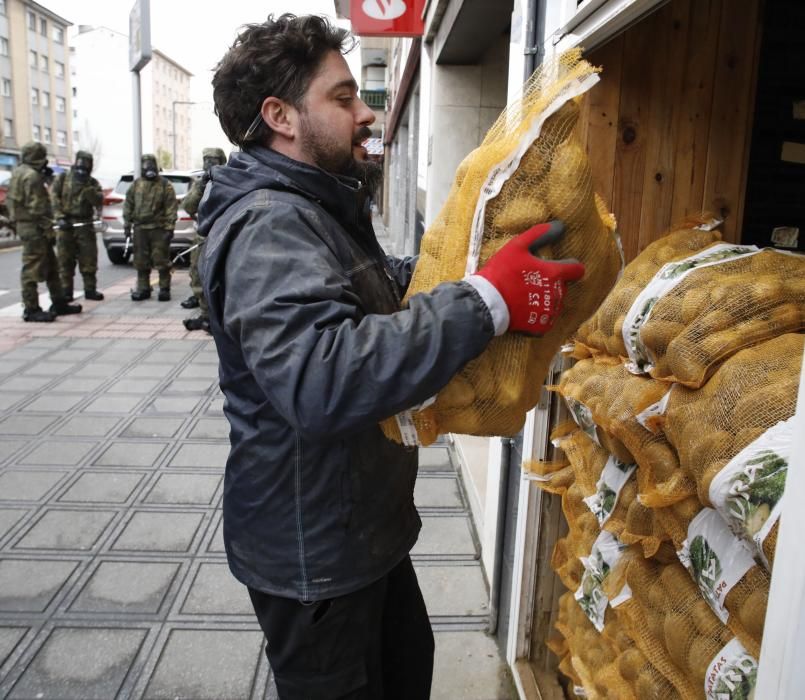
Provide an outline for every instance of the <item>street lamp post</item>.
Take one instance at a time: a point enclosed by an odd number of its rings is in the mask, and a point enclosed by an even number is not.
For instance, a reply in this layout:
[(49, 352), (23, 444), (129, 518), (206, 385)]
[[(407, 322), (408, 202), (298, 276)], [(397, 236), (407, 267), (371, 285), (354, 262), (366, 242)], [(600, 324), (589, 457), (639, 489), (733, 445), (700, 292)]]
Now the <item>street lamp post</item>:
[(175, 170), (177, 168), (176, 161), (176, 144), (177, 140), (176, 127), (176, 112), (175, 108), (177, 104), (193, 105), (198, 103), (194, 101), (173, 100), (172, 103), (172, 128), (173, 126), (172, 141), (173, 150), (172, 157), (172, 166)]

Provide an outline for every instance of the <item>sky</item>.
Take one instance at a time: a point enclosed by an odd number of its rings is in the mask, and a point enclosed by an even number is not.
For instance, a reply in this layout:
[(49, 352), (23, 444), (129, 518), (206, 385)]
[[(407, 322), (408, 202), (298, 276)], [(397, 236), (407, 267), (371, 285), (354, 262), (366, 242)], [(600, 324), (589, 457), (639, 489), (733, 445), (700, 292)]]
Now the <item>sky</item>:
[[(190, 0), (150, 0), (152, 45), (193, 73), (190, 99), (201, 104), (192, 106), (193, 140), (194, 153), (207, 146), (218, 146), (228, 152), (232, 149), (213, 114), (211, 81), (213, 68), (233, 42), (243, 24), (262, 22), (269, 13), (324, 14), (335, 20), (334, 0), (222, 0), (218, 2), (201, 2)], [(127, 35), (129, 16), (135, 0), (37, 0), (40, 4), (72, 23), (67, 36), (77, 33), (78, 25), (104, 26)], [(356, 80), (360, 82), (359, 50), (355, 48), (347, 58)], [(341, 20), (339, 24), (348, 28), (349, 22)], [(131, 82), (127, 74), (120, 79)]]

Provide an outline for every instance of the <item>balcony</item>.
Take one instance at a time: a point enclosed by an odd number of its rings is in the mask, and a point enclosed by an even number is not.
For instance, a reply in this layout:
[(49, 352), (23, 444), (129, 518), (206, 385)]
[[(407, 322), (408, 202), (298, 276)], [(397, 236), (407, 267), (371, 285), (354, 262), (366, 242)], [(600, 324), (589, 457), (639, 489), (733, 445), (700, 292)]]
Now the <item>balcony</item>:
[(361, 90), (361, 98), (372, 110), (385, 110), (386, 106), (387, 89), (380, 89), (378, 90)]

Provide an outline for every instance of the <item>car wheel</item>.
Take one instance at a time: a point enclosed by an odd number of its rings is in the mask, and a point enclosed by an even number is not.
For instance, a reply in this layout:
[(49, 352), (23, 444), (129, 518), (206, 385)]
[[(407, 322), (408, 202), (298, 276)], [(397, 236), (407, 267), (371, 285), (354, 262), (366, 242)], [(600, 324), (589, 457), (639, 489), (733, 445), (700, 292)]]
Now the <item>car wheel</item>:
[(107, 249), (107, 255), (111, 263), (115, 265), (123, 265), (127, 264), (132, 254), (128, 253), (124, 254), (123, 250), (115, 248), (112, 249)]

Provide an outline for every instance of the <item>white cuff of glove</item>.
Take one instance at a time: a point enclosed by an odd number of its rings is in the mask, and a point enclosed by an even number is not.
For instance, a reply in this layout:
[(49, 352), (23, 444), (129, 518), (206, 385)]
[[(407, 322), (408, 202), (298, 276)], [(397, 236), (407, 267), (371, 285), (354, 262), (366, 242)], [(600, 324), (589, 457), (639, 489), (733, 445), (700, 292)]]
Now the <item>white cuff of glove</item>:
[(506, 302), (495, 286), (484, 277), (479, 275), (471, 275), (464, 278), (464, 281), (474, 287), (489, 310), (493, 320), (495, 336), (499, 336), (505, 333), (509, 327), (510, 319), (509, 311)]

